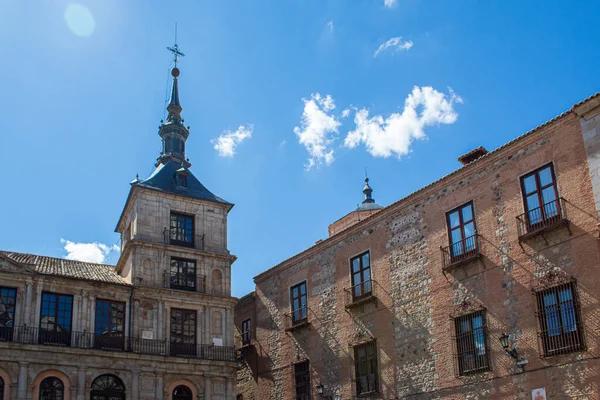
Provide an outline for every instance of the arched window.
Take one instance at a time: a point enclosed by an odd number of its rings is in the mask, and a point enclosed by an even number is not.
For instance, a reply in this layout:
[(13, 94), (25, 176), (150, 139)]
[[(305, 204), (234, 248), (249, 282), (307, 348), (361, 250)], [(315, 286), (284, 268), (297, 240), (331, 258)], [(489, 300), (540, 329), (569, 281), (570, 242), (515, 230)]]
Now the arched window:
[(223, 284), (223, 279), (221, 271), (217, 269), (216, 269), (212, 271), (212, 284), (213, 294), (223, 294), (222, 288)]
[(222, 316), (220, 312), (219, 311), (215, 311), (214, 313), (213, 311), (213, 325), (212, 323), (213, 336), (221, 336), (223, 327), (221, 326), (223, 325)]
[(117, 376), (106, 374), (97, 377), (92, 383), (91, 400), (121, 400), (125, 399), (125, 388), (123, 383)]
[(192, 400), (193, 398), (191, 389), (184, 385), (180, 385), (176, 387), (175, 387), (172, 394), (172, 399), (175, 400)]
[(4, 400), (4, 391), (5, 385), (4, 380), (1, 376), (0, 379), (0, 400)]
[(48, 377), (44, 379), (40, 382), (39, 399), (41, 400), (64, 400), (64, 386), (62, 381), (56, 377)]

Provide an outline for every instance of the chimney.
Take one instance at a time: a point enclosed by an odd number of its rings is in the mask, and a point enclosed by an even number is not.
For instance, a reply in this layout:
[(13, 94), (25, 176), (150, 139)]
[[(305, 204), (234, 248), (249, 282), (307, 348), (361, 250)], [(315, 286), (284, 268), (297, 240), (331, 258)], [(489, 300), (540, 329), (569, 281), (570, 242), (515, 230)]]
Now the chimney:
[(462, 163), (462, 165), (466, 165), (478, 159), (488, 153), (488, 151), (483, 147), (481, 146), (477, 148), (459, 157), (458, 156), (458, 161)]

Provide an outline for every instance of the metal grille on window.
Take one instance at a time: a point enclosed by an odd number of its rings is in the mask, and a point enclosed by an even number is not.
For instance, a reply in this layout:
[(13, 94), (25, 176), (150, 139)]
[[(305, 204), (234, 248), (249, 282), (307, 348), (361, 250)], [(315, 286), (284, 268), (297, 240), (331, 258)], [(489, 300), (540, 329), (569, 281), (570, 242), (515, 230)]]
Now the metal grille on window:
[(581, 322), (580, 311), (575, 281), (564, 284), (552, 287), (548, 289), (539, 291), (535, 293), (537, 301), (537, 313), (540, 329), (539, 334), (543, 356), (550, 356), (567, 353), (583, 349), (584, 345), (583, 329)]
[(192, 291), (196, 291), (196, 261), (172, 258), (170, 266), (170, 288), (175, 289)]
[(39, 394), (39, 400), (64, 400), (64, 386), (61, 380), (55, 377), (48, 377), (41, 381), (40, 385)]
[(467, 375), (490, 370), (488, 343), (487, 342), (487, 327), (484, 309), (473, 313), (461, 316), (454, 319), (455, 327), (456, 355), (456, 359), (459, 375)]
[(357, 395), (368, 393), (374, 393), (378, 391), (377, 350), (376, 341), (372, 341), (354, 347), (355, 376), (356, 378), (356, 391)]
[(193, 395), (191, 389), (184, 385), (179, 385), (173, 390), (172, 397), (173, 400), (191, 400), (193, 399)]
[(294, 364), (295, 388), (296, 400), (310, 400), (310, 383), (309, 360), (302, 362)]
[(13, 337), (15, 308), (16, 294), (16, 289), (12, 288), (0, 287), (0, 341), (11, 341)]
[(352, 292), (353, 301), (356, 301), (368, 296), (372, 293), (372, 287), (370, 263), (370, 252), (365, 253), (352, 259), (351, 260), (351, 270)]
[(121, 379), (114, 375), (108, 374), (98, 376), (93, 382), (90, 396), (91, 400), (123, 400), (126, 398), (125, 393), (125, 387)]
[(170, 342), (171, 340), (171, 354), (175, 356), (196, 356), (196, 310), (171, 309)]
[(194, 230), (193, 223), (193, 217), (191, 216), (175, 213), (171, 213), (170, 224), (170, 240), (173, 242), (183, 244), (193, 244), (193, 234)]

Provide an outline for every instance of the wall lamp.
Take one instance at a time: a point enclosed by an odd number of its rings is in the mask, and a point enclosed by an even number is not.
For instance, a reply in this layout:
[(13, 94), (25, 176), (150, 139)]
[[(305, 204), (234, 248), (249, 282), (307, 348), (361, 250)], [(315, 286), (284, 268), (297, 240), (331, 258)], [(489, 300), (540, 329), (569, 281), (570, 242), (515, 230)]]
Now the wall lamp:
[(499, 339), (504, 350), (507, 355), (517, 360), (519, 359), (519, 356), (517, 350), (513, 348), (509, 350), (509, 341), (510, 337), (507, 333), (503, 333), (500, 337)]
[(321, 383), (319, 383), (316, 388), (317, 388), (317, 393), (318, 393), (320, 398), (329, 399), (333, 398), (330, 396), (324, 396), (324, 385)]

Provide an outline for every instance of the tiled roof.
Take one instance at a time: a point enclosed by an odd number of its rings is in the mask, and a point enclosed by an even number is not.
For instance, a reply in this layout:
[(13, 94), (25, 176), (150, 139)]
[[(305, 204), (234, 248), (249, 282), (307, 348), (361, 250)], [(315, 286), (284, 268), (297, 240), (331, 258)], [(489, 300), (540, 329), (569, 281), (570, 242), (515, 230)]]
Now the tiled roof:
[(41, 274), (59, 276), (115, 284), (130, 285), (124, 278), (117, 274), (113, 265), (101, 264), (72, 260), (36, 255), (4, 251), (0, 251), (1, 254), (15, 262), (21, 264), (31, 265), (35, 271)]

